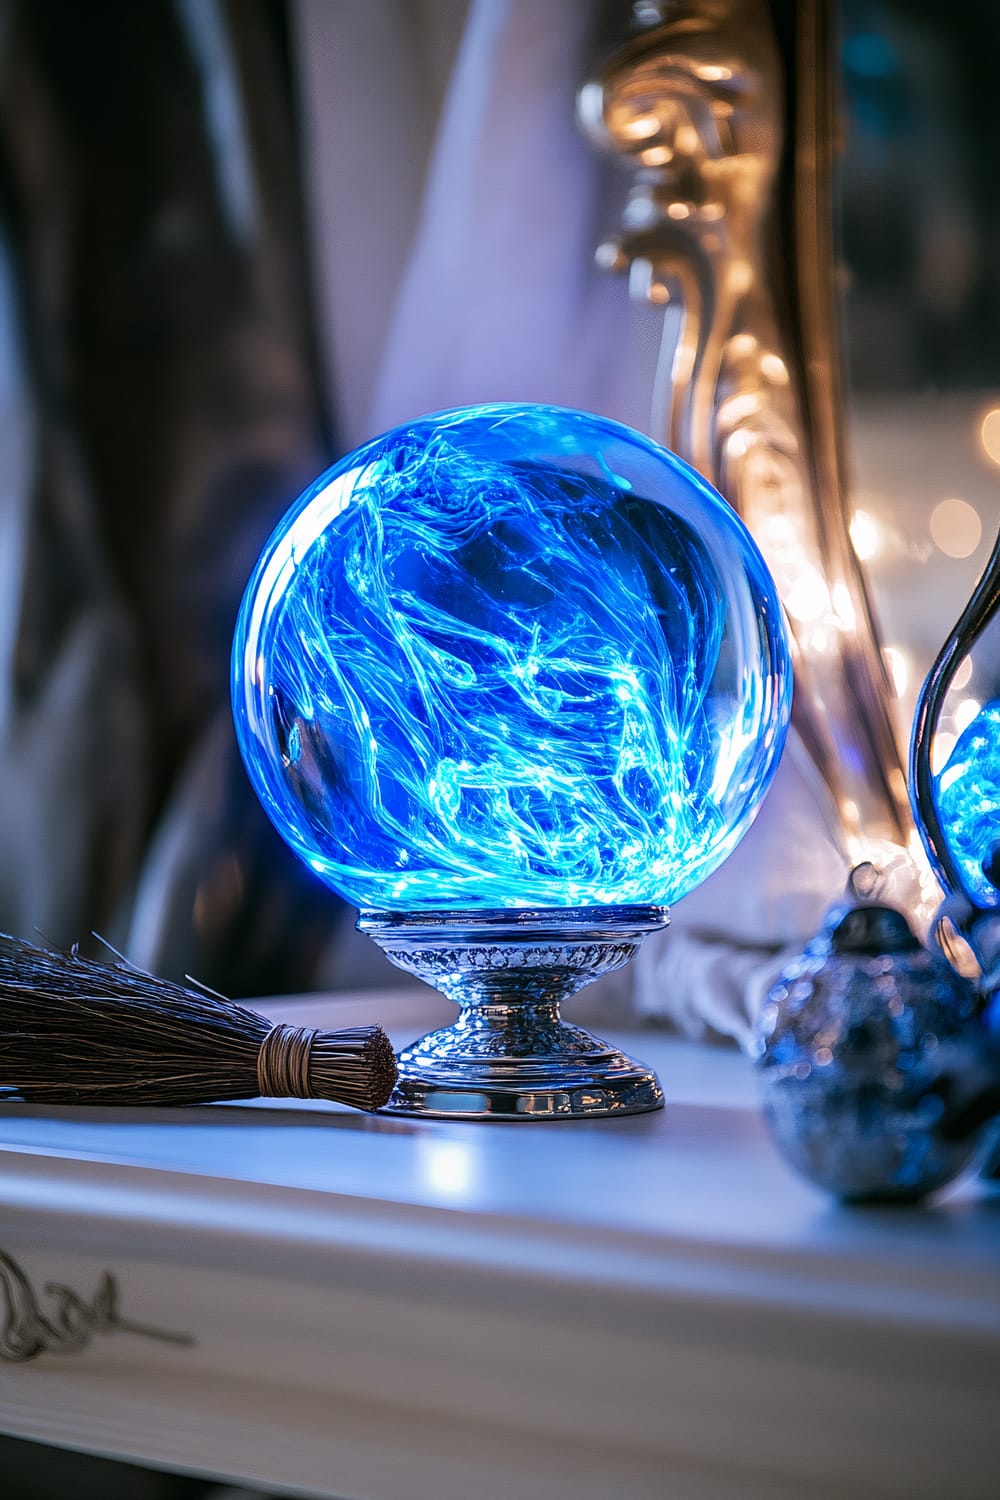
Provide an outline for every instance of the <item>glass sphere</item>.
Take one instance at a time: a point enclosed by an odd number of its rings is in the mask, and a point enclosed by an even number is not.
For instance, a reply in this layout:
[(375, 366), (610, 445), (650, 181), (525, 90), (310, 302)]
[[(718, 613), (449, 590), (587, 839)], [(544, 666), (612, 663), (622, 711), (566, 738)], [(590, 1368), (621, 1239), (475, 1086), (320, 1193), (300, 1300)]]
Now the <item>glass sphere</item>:
[(939, 815), (961, 883), (960, 888), (975, 905), (982, 908), (1000, 906), (1000, 732), (1000, 702), (994, 701), (983, 706), (961, 734), (935, 784)]
[(577, 411), (497, 404), (421, 417), (371, 441), (330, 468), (296, 502), (267, 543), (243, 600), (233, 647), (233, 707), (241, 750), (256, 792), (281, 834), (315, 872), (356, 906), (399, 910), (545, 908), (672, 903), (721, 864), (749, 826), (779, 759), (789, 717), (791, 677), (786, 631), (773, 580), (743, 524), (724, 500), (687, 465), (646, 438), (614, 422)]

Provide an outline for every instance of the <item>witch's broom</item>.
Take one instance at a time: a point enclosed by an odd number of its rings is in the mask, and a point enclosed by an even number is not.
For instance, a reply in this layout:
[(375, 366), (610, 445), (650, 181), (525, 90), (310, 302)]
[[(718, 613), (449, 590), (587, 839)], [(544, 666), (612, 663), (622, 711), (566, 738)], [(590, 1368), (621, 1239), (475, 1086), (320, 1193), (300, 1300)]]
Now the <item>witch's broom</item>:
[(266, 1096), (328, 1099), (371, 1111), (386, 1104), (397, 1077), (391, 1041), (379, 1025), (324, 1031), (273, 1023), (243, 1006), (158, 979), (126, 964), (105, 965), (83, 958), (75, 950), (61, 955), (0, 933), (0, 1096), (51, 1104), (183, 1105)]

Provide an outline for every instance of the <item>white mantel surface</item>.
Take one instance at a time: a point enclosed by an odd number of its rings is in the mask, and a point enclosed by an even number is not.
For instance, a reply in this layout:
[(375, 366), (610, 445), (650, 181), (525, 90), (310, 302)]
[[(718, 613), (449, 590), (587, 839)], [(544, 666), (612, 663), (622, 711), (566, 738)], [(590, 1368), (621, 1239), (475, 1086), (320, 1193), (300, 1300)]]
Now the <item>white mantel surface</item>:
[[(95, 1334), (85, 1351), (48, 1353), (27, 1364), (0, 1363), (0, 1432), (342, 1500), (950, 1500), (1000, 1496), (1000, 1197), (969, 1177), (924, 1209), (843, 1210), (792, 1175), (775, 1153), (756, 1110), (753, 1071), (740, 1055), (608, 1027), (609, 1038), (657, 1066), (669, 1101), (663, 1113), (616, 1120), (459, 1124), (368, 1118), (324, 1106), (236, 1105), (177, 1111), (54, 1110), (0, 1104), (0, 1250), (15, 1258), (47, 1309), (47, 1281), (92, 1297), (105, 1270), (118, 1277), (123, 1318), (196, 1337), (190, 1348), (119, 1332)], [(269, 1004), (280, 1018), (337, 1026), (380, 1015), (401, 1043), (442, 1019), (447, 1007), (425, 990)]]

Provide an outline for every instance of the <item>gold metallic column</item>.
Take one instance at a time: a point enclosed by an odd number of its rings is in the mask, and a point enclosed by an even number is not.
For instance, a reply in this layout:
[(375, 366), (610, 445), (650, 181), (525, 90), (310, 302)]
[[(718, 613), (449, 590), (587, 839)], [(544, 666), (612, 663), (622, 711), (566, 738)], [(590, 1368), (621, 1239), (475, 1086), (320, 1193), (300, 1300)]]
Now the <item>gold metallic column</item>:
[(849, 861), (891, 866), (915, 840), (890, 709), (891, 691), (865, 581), (849, 538), (835, 313), (832, 214), (836, 63), (830, 0), (807, 0), (772, 11), (763, 0), (704, 0), (675, 4), (641, 2), (622, 9), (622, 37), (579, 93), (579, 117), (588, 137), (623, 160), (633, 173), (620, 233), (600, 244), (597, 263), (628, 274), (632, 296), (667, 306), (651, 431), (721, 489), (749, 525), (778, 583), (792, 625), (796, 657), (795, 725), (835, 803), (834, 821)]

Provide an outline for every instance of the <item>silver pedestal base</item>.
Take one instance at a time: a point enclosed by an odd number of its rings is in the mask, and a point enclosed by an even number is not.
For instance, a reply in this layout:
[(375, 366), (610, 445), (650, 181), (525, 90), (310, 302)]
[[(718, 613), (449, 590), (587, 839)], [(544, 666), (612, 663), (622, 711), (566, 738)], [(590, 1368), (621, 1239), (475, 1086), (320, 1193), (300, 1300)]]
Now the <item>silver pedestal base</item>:
[(441, 988), (462, 1010), (454, 1025), (432, 1032), (399, 1054), (399, 1081), (386, 1108), (389, 1112), (435, 1118), (518, 1120), (592, 1117), (643, 1112), (662, 1107), (663, 1093), (653, 1070), (559, 1017), (560, 1003), (588, 982), (627, 963), (648, 933), (667, 925), (666, 909), (645, 907), (421, 913), (362, 912), (357, 926), (379, 943), (394, 964)]

